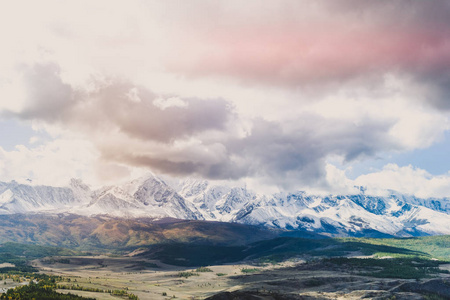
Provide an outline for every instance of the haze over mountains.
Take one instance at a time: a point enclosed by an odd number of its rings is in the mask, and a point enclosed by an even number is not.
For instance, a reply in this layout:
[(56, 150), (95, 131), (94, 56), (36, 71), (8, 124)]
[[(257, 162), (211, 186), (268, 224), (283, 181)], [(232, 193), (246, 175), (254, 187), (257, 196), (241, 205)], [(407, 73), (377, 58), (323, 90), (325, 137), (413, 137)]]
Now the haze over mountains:
[(101, 215), (131, 218), (139, 217), (162, 218), (169, 217), (179, 219), (232, 222), (269, 227), (316, 232), (334, 236), (381, 236), (385, 235), (410, 236), (450, 234), (450, 199), (446, 198), (439, 199), (435, 198), (422, 199), (393, 192), (386, 197), (367, 196), (362, 188), (360, 194), (350, 195), (316, 196), (302, 192), (261, 195), (242, 187), (217, 186), (207, 181), (190, 179), (177, 181), (166, 181), (154, 175), (148, 175), (121, 185), (104, 187), (93, 191), (80, 180), (73, 179), (68, 187), (35, 186), (22, 184), (13, 181), (8, 183), (0, 182), (0, 214), (63, 213), (77, 214), (86, 216)]

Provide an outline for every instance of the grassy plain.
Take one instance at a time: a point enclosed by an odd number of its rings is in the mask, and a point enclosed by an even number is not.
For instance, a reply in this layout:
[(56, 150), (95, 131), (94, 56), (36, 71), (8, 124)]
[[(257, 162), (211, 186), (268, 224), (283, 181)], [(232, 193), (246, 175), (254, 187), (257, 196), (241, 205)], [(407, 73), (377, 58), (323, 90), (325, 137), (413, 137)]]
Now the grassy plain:
[[(28, 244), (5, 243), (0, 245), (0, 272), (2, 288), (7, 289), (25, 283), (11, 280), (11, 276), (22, 276), (23, 272), (38, 272), (42, 274), (61, 276), (57, 291), (98, 299), (127, 299), (135, 295), (141, 299), (218, 299), (225, 300), (238, 298), (249, 299), (374, 299), (450, 299), (450, 236), (442, 236), (399, 239), (377, 239), (355, 238), (313, 239), (282, 237), (257, 241), (248, 244), (222, 243), (205, 243), (211, 233), (206, 233), (204, 239), (184, 243), (182, 239), (144, 246), (140, 245), (114, 248), (109, 240), (107, 245), (97, 244), (92, 250), (102, 255), (83, 254), (77, 250)], [(231, 230), (227, 226), (230, 240), (235, 229)], [(189, 225), (200, 226), (196, 222)], [(165, 227), (164, 232), (170, 229)]]
[[(435, 294), (436, 286), (442, 289), (443, 295), (450, 295), (445, 289), (446, 284), (450, 288), (450, 275), (445, 271), (446, 265), (441, 270), (438, 261), (405, 260), (401, 262), (395, 259), (336, 258), (313, 259), (296, 257), (277, 264), (262, 264), (256, 260), (242, 263), (207, 266), (213, 272), (198, 272), (196, 268), (192, 268), (168, 265), (152, 260), (146, 260), (139, 257), (88, 257), (71, 257), (69, 263), (51, 262), (41, 259), (33, 261), (33, 265), (43, 272), (70, 279), (70, 284), (93, 289), (109, 290), (114, 289), (124, 289), (142, 299), (207, 299), (221, 293), (227, 297), (222, 299), (234, 299), (236, 293), (241, 293), (245, 299), (252, 299), (251, 296), (258, 296), (262, 299), (424, 299), (423, 296), (434, 294), (433, 299), (448, 299)], [(70, 290), (71, 293), (98, 299), (125, 299), (105, 293), (97, 293)], [(425, 286), (425, 291), (413, 293), (408, 285)], [(401, 269), (409, 272), (396, 275), (396, 265), (400, 265)], [(156, 264), (158, 268), (141, 268), (147, 264)], [(427, 292), (426, 287), (434, 283), (433, 289)], [(183, 273), (194, 273), (196, 276), (184, 276)], [(60, 288), (59, 292), (70, 292)]]

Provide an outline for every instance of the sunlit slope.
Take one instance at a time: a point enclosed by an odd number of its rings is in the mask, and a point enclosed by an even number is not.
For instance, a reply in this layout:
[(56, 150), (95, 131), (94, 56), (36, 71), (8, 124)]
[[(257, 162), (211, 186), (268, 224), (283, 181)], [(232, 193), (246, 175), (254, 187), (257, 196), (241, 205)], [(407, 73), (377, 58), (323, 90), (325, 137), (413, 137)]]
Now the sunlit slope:
[(106, 217), (88, 217), (73, 215), (2, 215), (0, 219), (0, 243), (13, 242), (64, 247), (85, 250), (106, 249), (117, 250), (170, 242), (207, 244), (234, 245), (241, 245), (265, 239), (276, 237), (280, 232), (241, 224), (199, 221), (191, 221), (168, 219), (156, 221), (149, 219), (130, 219)]

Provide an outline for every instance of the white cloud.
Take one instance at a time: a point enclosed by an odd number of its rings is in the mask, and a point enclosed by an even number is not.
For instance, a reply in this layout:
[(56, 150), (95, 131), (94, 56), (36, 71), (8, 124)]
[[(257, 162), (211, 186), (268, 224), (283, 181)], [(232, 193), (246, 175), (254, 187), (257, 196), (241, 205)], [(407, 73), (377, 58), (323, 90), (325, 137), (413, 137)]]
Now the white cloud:
[[(8, 110), (16, 113), (22, 110), (26, 100), (27, 95), (27, 91), (24, 87), (24, 83), (21, 74), (13, 70), (8, 71), (7, 69), (3, 69), (3, 75), (4, 76), (0, 75), (0, 110)], [(9, 76), (5, 77), (5, 72)]]
[(163, 98), (159, 97), (153, 101), (153, 104), (162, 110), (164, 110), (170, 107), (179, 107), (184, 108), (188, 106), (188, 103), (182, 99), (181, 99), (178, 97), (173, 97)]
[[(317, 93), (314, 101), (297, 103), (292, 93), (286, 100), (286, 106), (279, 107), (271, 105), (273, 113), (268, 117), (262, 115), (254, 118), (238, 109), (239, 102), (222, 99), (205, 99), (170, 96), (157, 97), (153, 92), (144, 86), (138, 86), (126, 80), (111, 79), (95, 80), (83, 90), (63, 81), (60, 69), (54, 62), (23, 67), (24, 87), (27, 92), (27, 97), (20, 111), (3, 110), (8, 116), (32, 121), (36, 130), (43, 129), (57, 139), (68, 139), (73, 137), (91, 144), (105, 163), (118, 164), (122, 167), (109, 167), (127, 177), (127, 168), (143, 167), (174, 175), (198, 175), (214, 179), (229, 179), (250, 178), (288, 190), (299, 189), (341, 191), (343, 183), (338, 180), (337, 170), (330, 169), (326, 162), (331, 156), (340, 156), (347, 164), (375, 156), (380, 152), (403, 151), (428, 146), (440, 138), (448, 126), (446, 115), (432, 109), (413, 99), (408, 99), (409, 93), (402, 84), (394, 90), (384, 82), (374, 92), (364, 87), (355, 92), (353, 85), (344, 85), (336, 95)], [(107, 172), (101, 178), (108, 179)]]
[[(436, 16), (446, 25), (446, 12), (418, 5), (417, 14), (407, 14), (416, 7), (400, 1), (398, 6), (375, 4), (359, 8), (356, 14), (346, 1), (326, 2), (314, 4), (285, 1), (270, 3), (226, 1), (214, 6), (200, 1), (189, 3), (150, 1), (42, 1), (36, 2), (16, 1), (7, 3), (8, 9), (0, 11), (0, 34), (3, 46), (0, 51), (0, 117), (19, 118), (30, 121), (35, 128), (47, 131), (62, 146), (57, 149), (49, 145), (30, 148), (19, 147), (13, 152), (2, 152), (3, 175), (7, 178), (32, 176), (42, 182), (79, 174), (95, 182), (97, 177), (107, 180), (126, 176), (135, 167), (141, 166), (172, 174), (199, 174), (205, 177), (225, 179), (245, 178), (253, 182), (271, 183), (283, 188), (344, 190), (353, 188), (343, 172), (326, 163), (330, 157), (340, 156), (348, 167), (354, 162), (386, 152), (399, 152), (428, 147), (440, 139), (449, 128), (449, 113), (431, 100), (447, 83), (440, 64), (447, 57), (446, 38), (439, 30), (441, 23), (430, 23), (430, 29), (441, 43), (430, 44), (428, 51), (412, 46), (419, 40), (426, 46), (429, 41), (416, 30), (429, 15)], [(405, 23), (399, 32), (385, 32), (398, 13), (405, 17)], [(392, 173), (386, 169), (377, 181), (380, 187), (391, 185), (381, 177)], [(45, 165), (65, 165), (48, 174)], [(397, 182), (405, 190), (413, 182)], [(374, 45), (367, 38), (380, 38), (380, 44)], [(97, 160), (104, 168), (97, 169), (90, 167)], [(403, 46), (411, 51), (406, 60)], [(365, 16), (366, 23), (360, 23), (360, 15)], [(78, 149), (77, 153), (69, 152), (70, 147)], [(425, 183), (446, 181), (431, 179)], [(415, 193), (434, 192), (429, 189)], [(71, 140), (79, 141), (69, 147)]]
[(305, 110), (311, 113), (320, 115), (328, 120), (335, 120), (341, 123), (348, 123), (348, 125), (361, 126), (369, 120), (373, 120), (388, 125), (385, 134), (395, 145), (396, 150), (404, 151), (421, 148), (426, 148), (442, 138), (445, 131), (449, 130), (449, 116), (447, 112), (434, 109), (428, 106), (423, 100), (427, 98), (427, 88), (425, 84), (412, 81), (403, 76), (390, 74), (375, 86), (368, 87), (363, 83), (343, 85), (331, 94), (326, 94), (322, 99), (305, 106)]
[(70, 178), (85, 178), (87, 182), (94, 183), (98, 182), (93, 168), (97, 163), (99, 155), (92, 145), (88, 142), (80, 140), (69, 140), (60, 139), (35, 147), (27, 147), (23, 145), (17, 145), (14, 150), (7, 151), (0, 147), (0, 178), (4, 181), (15, 180), (21, 182), (27, 182), (27, 179), (31, 179), (34, 184), (38, 184), (58, 186), (63, 186), (68, 184)]
[(41, 139), (39, 136), (32, 136), (29, 140), (29, 144), (34, 144), (38, 143)]
[(378, 195), (385, 195), (388, 189), (402, 193), (424, 198), (431, 197), (450, 197), (450, 176), (449, 174), (434, 176), (422, 169), (414, 167), (410, 165), (401, 167), (395, 164), (387, 164), (382, 170), (364, 175), (362, 175), (355, 179), (355, 185), (367, 187), (367, 193)]

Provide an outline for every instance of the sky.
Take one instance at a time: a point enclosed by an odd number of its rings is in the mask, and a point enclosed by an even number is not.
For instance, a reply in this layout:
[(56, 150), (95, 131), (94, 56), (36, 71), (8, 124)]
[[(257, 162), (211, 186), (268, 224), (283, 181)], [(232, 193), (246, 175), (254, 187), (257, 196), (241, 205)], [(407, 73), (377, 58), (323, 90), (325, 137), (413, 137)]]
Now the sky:
[(0, 1), (0, 181), (15, 181), (57, 186), (66, 186), (70, 178), (79, 178), (93, 186), (117, 183), (149, 172), (179, 178), (193, 177), (236, 184), (244, 183), (250, 188), (263, 193), (304, 190), (312, 193), (348, 194), (357, 192), (359, 186), (367, 187), (367, 193), (382, 195), (391, 190), (420, 197), (445, 197), (450, 195), (450, 1), (379, 0), (231, 1)]

